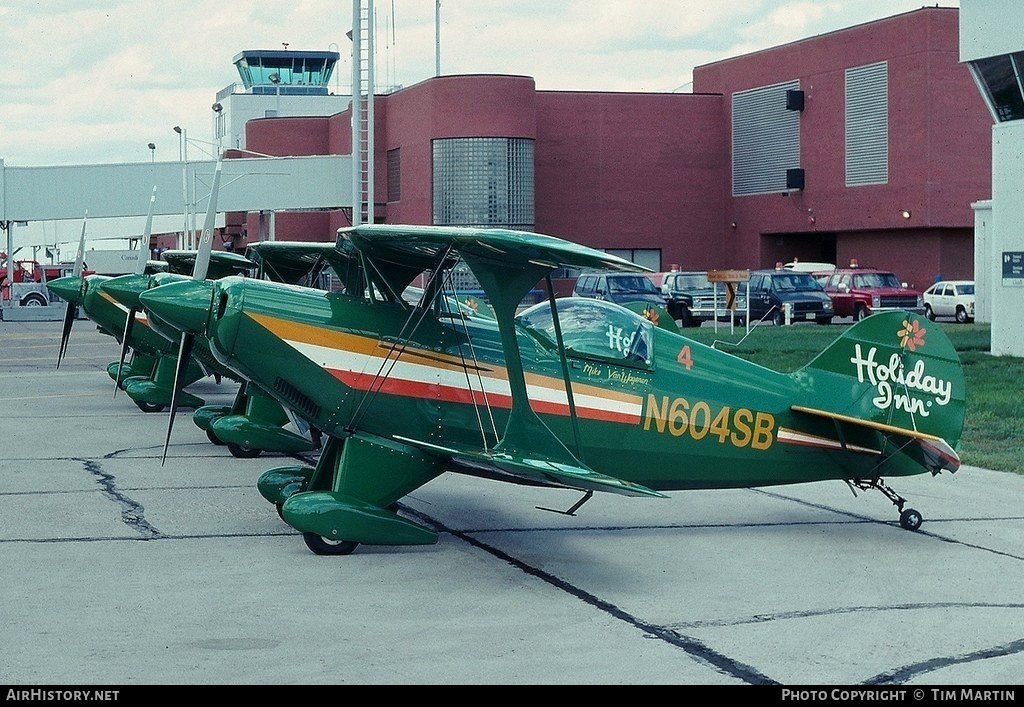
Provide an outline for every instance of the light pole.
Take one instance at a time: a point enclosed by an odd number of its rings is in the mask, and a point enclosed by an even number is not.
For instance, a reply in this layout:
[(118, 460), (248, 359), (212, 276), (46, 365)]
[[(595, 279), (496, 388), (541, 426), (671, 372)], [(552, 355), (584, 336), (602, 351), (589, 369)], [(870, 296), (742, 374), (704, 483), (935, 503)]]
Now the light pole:
[(189, 204), (188, 193), (187, 166), (187, 131), (179, 126), (174, 126), (173, 130), (179, 135), (179, 159), (182, 164), (182, 195), (184, 207), (183, 216), (183, 227), (182, 236), (178, 244), (179, 249), (189, 247), (188, 243), (192, 240), (188, 234), (188, 208)]
[(223, 119), (223, 106), (219, 101), (212, 104), (211, 108), (214, 114), (214, 133), (217, 144), (217, 152), (219, 157), (221, 150), (222, 137), (225, 131), (221, 122)]
[(277, 117), (280, 117), (280, 86), (281, 78), (279, 73), (275, 72), (268, 75), (268, 79), (275, 86), (276, 92), (276, 107)]
[(152, 142), (148, 143), (148, 147), (151, 152), (151, 163), (156, 161), (155, 160), (155, 151), (156, 147), (155, 143)]
[(441, 0), (436, 0), (435, 9), (435, 76), (441, 76), (441, 32), (440, 28), (441, 10)]

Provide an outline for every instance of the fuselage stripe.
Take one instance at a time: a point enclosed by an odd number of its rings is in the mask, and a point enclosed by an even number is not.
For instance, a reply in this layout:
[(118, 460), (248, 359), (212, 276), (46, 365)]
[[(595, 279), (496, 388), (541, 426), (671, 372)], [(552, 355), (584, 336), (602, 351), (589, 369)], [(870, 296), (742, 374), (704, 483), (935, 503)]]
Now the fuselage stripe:
[[(464, 367), (449, 364), (439, 366), (432, 357), (429, 364), (416, 362), (415, 351), (407, 351), (396, 361), (386, 358), (382, 349), (368, 354), (365, 341), (354, 350), (285, 339), (288, 344), (312, 362), (323, 368), (349, 387), (360, 390), (374, 389), (384, 393), (456, 403), (490, 405), (502, 408), (511, 407), (511, 393), (504, 368), (492, 367), (485, 371), (471, 370), (468, 375)], [(573, 402), (580, 418), (637, 424), (641, 418), (642, 400), (640, 396), (605, 396), (594, 386), (574, 388)], [(569, 415), (568, 400), (560, 379), (531, 375), (527, 379), (531, 407), (539, 413)]]

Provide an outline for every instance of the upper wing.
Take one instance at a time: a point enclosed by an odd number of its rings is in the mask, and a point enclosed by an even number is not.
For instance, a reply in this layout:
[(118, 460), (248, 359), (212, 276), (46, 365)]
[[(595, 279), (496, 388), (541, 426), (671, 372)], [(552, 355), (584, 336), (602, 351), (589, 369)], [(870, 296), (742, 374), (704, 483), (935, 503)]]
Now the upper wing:
[(249, 246), (245, 255), (257, 264), (262, 274), (270, 280), (296, 285), (313, 283), (326, 268), (331, 268), (347, 288), (351, 286), (361, 287), (363, 282), (361, 274), (355, 282), (349, 275), (355, 269), (361, 271), (361, 267), (353, 253), (340, 251), (334, 243), (286, 241), (263, 241)]
[[(210, 261), (207, 275), (208, 279), (219, 279), (226, 276), (248, 272), (256, 268), (256, 263), (240, 254), (223, 251), (212, 251), (210, 255)], [(191, 275), (195, 267), (197, 258), (197, 251), (191, 250), (168, 250), (163, 252), (162, 257), (167, 263), (168, 271), (177, 274)]]
[(418, 270), (432, 269), (445, 260), (460, 256), (483, 262), (513, 266), (535, 265), (551, 270), (564, 267), (595, 268), (648, 273), (649, 269), (613, 255), (555, 237), (531, 232), (506, 229), (496, 229), (375, 224), (338, 229), (339, 242), (350, 241), (363, 253), (379, 261), (418, 266)]

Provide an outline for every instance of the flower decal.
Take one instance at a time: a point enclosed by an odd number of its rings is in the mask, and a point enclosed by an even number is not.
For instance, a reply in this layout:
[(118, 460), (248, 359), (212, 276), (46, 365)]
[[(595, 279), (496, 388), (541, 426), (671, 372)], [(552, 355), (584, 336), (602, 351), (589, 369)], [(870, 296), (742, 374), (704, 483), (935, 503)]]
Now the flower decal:
[(657, 326), (659, 322), (659, 315), (656, 310), (652, 307), (646, 308), (643, 312), (643, 316)]
[(906, 320), (902, 321), (903, 327), (897, 332), (897, 336), (901, 338), (900, 347), (909, 349), (912, 353), (917, 348), (925, 344), (924, 335), (928, 329), (920, 327), (920, 321), (915, 319), (911, 321)]

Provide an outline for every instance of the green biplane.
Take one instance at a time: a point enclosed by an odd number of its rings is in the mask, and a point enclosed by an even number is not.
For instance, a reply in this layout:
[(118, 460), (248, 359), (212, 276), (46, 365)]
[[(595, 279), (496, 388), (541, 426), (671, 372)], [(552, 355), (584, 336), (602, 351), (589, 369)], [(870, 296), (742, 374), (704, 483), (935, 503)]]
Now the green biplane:
[[(170, 327), (162, 334), (151, 326), (149, 319), (137, 304), (137, 290), (133, 299), (122, 294), (132, 290), (130, 283), (145, 288), (154, 277), (174, 276), (187, 278), (192, 272), (197, 251), (165, 251), (164, 261), (150, 261), (140, 258), (134, 274), (115, 277), (96, 274), (84, 275), (78, 260), (73, 274), (48, 282), (47, 288), (68, 303), (58, 353), (57, 367), (66, 353), (74, 317), (72, 313), (79, 308), (96, 324), (98, 330), (113, 337), (122, 344), (121, 361), (108, 363), (107, 371), (117, 387), (123, 389), (138, 407), (145, 412), (160, 412), (169, 404), (175, 379), (177, 342), (181, 334)], [(218, 277), (245, 272), (256, 265), (238, 254), (216, 253), (212, 255), (211, 277)], [(211, 374), (200, 361), (190, 360), (184, 373), (185, 386)], [(152, 210), (155, 194), (154, 188), (142, 242), (148, 242), (152, 224)], [(197, 407), (205, 402), (200, 398), (183, 393), (190, 405)], [(79, 249), (84, 250), (85, 224)]]
[[(336, 248), (359, 265), (363, 282), (343, 292), (327, 292), (239, 277), (176, 283), (142, 293), (141, 305), (183, 331), (183, 340), (206, 337), (213, 356), (321, 430), (326, 440), (316, 466), (282, 466), (263, 473), (257, 486), (316, 554), (349, 554), (360, 544), (393, 545), (436, 543), (437, 531), (401, 514), (398, 500), (446, 471), (510, 482), (579, 490), (582, 498), (564, 513), (574, 515), (595, 491), (655, 498), (676, 490), (741, 488), (840, 480), (854, 488), (879, 490), (898, 508), (901, 526), (916, 531), (923, 520), (882, 478), (958, 470), (956, 448), (964, 424), (965, 388), (959, 357), (941, 330), (913, 313), (880, 313), (852, 326), (803, 368), (791, 374), (775, 372), (656, 325), (646, 316), (598, 299), (553, 298), (521, 311), (521, 300), (542, 280), (552, 294), (551, 272), (564, 267), (638, 271), (642, 268), (611, 255), (547, 235), (499, 229), (385, 225), (340, 228)], [(493, 320), (451, 308), (445, 277), (456, 264), (472, 269), (494, 313)], [(400, 295), (423, 274), (430, 276), (416, 305)]]
[[(179, 360), (184, 360), (181, 388), (212, 374), (218, 381), (225, 377), (241, 383), (232, 405), (206, 405), (205, 401), (179, 388), (175, 404), (196, 408), (192, 419), (215, 444), (226, 446), (233, 456), (244, 458), (255, 457), (266, 451), (289, 453), (313, 451), (320, 446), (318, 431), (310, 428), (248, 382), (240, 379), (212, 357), (204, 340), (199, 340), (185, 359), (178, 358), (181, 332), (144, 312), (139, 305), (139, 295), (145, 290), (193, 276), (200, 254), (193, 250), (167, 250), (160, 268), (138, 266), (134, 274), (115, 277), (96, 277), (80, 281), (71, 277), (55, 285), (63, 298), (82, 302), (86, 314), (103, 330), (118, 338), (122, 345), (120, 360), (108, 366), (108, 372), (143, 411), (152, 412), (164, 410), (172, 401)], [(261, 256), (258, 262), (234, 253), (214, 251), (202, 258), (207, 277), (215, 279), (232, 274), (249, 273), (258, 268), (265, 276), (279, 276), (283, 273), (298, 278), (302, 268), (317, 275), (324, 266), (307, 257), (305, 247), (301, 256), (278, 253), (284, 249), (274, 246), (272, 256)], [(215, 191), (211, 197), (207, 219), (212, 224), (216, 200)], [(151, 226), (154, 191), (143, 241), (147, 241)], [(137, 371), (139, 359), (152, 361), (148, 370)], [(335, 252), (331, 244), (323, 244), (322, 250)], [(67, 328), (61, 347), (66, 344)]]

